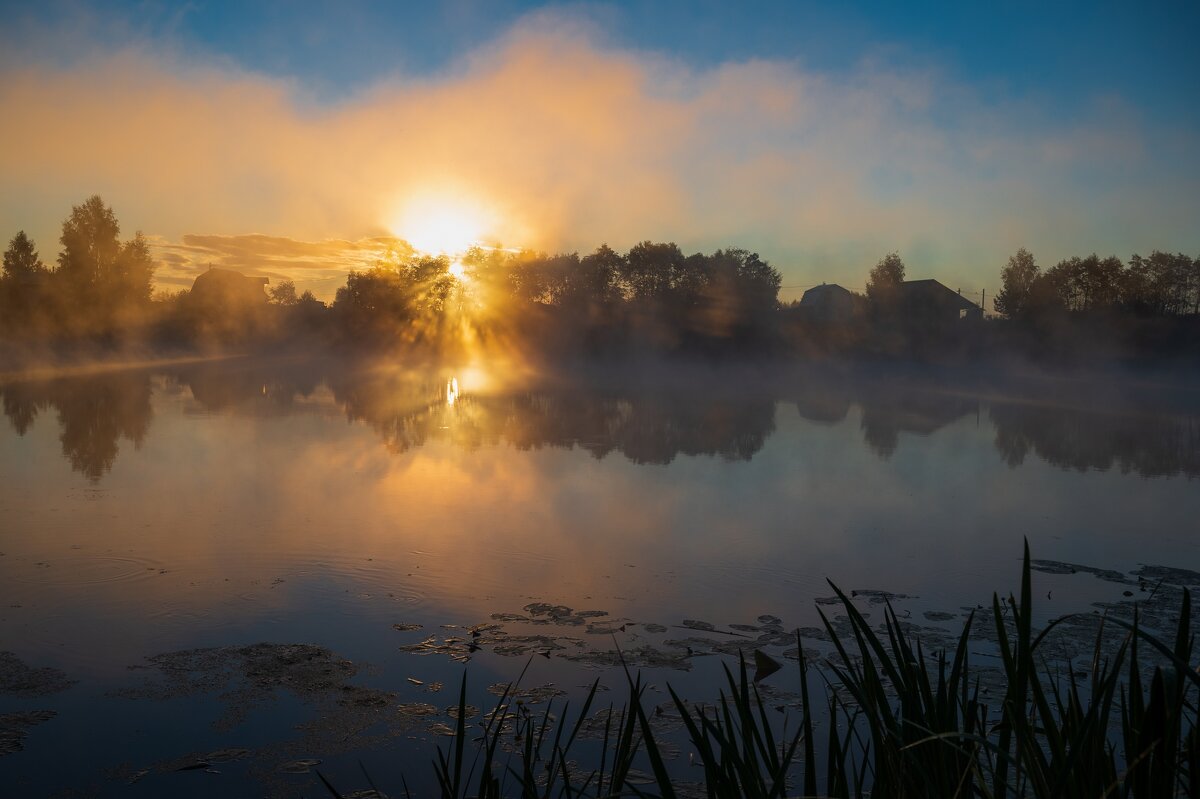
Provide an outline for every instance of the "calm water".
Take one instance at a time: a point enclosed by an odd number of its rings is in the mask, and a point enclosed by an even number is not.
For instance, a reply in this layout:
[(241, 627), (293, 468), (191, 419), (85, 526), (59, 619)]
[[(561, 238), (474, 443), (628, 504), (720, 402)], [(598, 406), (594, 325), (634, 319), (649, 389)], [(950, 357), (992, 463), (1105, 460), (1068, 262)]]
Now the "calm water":
[[(393, 724), (396, 706), (453, 706), (465, 667), (475, 704), (487, 707), (486, 686), (515, 677), (532, 653), (528, 685), (552, 684), (572, 695), (596, 677), (619, 693), (622, 677), (589, 654), (645, 645), (680, 654), (662, 642), (693, 635), (683, 622), (756, 625), (763, 614), (779, 617), (785, 630), (818, 623), (813, 600), (831, 595), (827, 577), (846, 589), (894, 591), (906, 612), (959, 611), (1016, 588), (1023, 537), (1037, 557), (1127, 572), (1145, 563), (1200, 570), (1200, 391), (1192, 387), (1124, 378), (1004, 380), (930, 373), (865, 377), (836, 371), (690, 370), (546, 381), (472, 368), (407, 372), (318, 364), (231, 361), (0, 386), (0, 647), (33, 668), (53, 667), (77, 682), (56, 694), (0, 693), (0, 714), (45, 709), (59, 715), (27, 730), (23, 750), (0, 758), (0, 782), (32, 797), (72, 789), (83, 795), (319, 794), (314, 775), (280, 772), (282, 763), (309, 757), (351, 784), (361, 757), (381, 779), (426, 774), (435, 717)], [(145, 659), (165, 652), (260, 643), (311, 643), (355, 664), (345, 683), (389, 692), (377, 725), (328, 709), (330, 698), (278, 689), (236, 694), (238, 663), (212, 667), (188, 689), (161, 690), (165, 671)], [(1083, 575), (1037, 575), (1048, 616), (1119, 598), (1124, 587)], [(400, 650), (433, 635), (435, 645), (480, 623), (502, 624), (509, 633), (546, 636), (506, 649), (484, 634), (482, 647), (422, 654)], [(723, 657), (696, 652), (689, 671), (647, 664), (653, 679), (708, 694)], [(173, 770), (229, 748), (248, 750), (208, 760), (212, 769)], [(565, 617), (530, 604), (546, 603), (597, 614)]]

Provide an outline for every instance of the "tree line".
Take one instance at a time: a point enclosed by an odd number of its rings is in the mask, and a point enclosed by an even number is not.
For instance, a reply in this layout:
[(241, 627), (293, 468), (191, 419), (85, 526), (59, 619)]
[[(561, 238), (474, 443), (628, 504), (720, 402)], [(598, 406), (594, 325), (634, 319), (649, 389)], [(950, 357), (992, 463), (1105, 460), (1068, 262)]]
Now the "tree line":
[(60, 332), (111, 334), (125, 328), (144, 315), (150, 304), (154, 263), (148, 242), (140, 231), (125, 241), (120, 240), (120, 226), (112, 209), (95, 194), (74, 208), (62, 224), (61, 247), (54, 267), (46, 266), (32, 241), (22, 230), (13, 237), (3, 256), (3, 272), (0, 276), (0, 315), (7, 331), (23, 329), (37, 333)]
[[(476, 247), (456, 259), (396, 248), (367, 269), (352, 270), (330, 306), (286, 280), (268, 288), (259, 301), (204, 301), (189, 291), (151, 296), (155, 264), (146, 238), (139, 232), (124, 241), (115, 213), (98, 195), (72, 208), (62, 227), (55, 265), (47, 266), (23, 230), (9, 241), (0, 275), (0, 332), (6, 339), (125, 340), (133, 329), (151, 343), (246, 345), (313, 339), (349, 346), (415, 346), (446, 353), (470, 344), (491, 343), (524, 351), (575, 354), (781, 352), (922, 354), (969, 346), (1001, 348), (1013, 343), (925, 315), (913, 303), (898, 302), (907, 271), (898, 253), (889, 253), (870, 270), (865, 294), (854, 296), (854, 314), (835, 325), (810, 319), (779, 303), (780, 273), (756, 253), (736, 247), (686, 255), (675, 243), (644, 241), (621, 253), (604, 244), (591, 253), (544, 253)], [(1071, 319), (1196, 319), (1200, 313), (1200, 259), (1156, 250), (1125, 263), (1115, 256), (1072, 257), (1044, 271), (1026, 249), (1020, 249), (1001, 270), (1002, 290), (994, 300), (995, 311), (1043, 336), (1046, 318), (1057, 320), (1053, 335), (1064, 336)], [(1113, 331), (1133, 323), (1105, 322)]]
[(551, 333), (562, 341), (594, 351), (620, 349), (634, 339), (664, 350), (762, 342), (772, 324), (781, 278), (779, 273), (755, 253), (735, 248), (685, 255), (676, 244), (643, 241), (622, 254), (604, 244), (590, 254), (553, 254), (474, 247), (454, 263), (446, 256), (407, 255), (386, 257), (369, 270), (353, 271), (337, 294), (332, 309), (342, 328), (362, 338), (396, 337), (427, 342), (444, 337), (468, 320), (479, 335), (543, 340)]
[(1018, 319), (1064, 311), (1075, 312), (1121, 311), (1144, 316), (1182, 316), (1200, 314), (1200, 258), (1154, 250), (1147, 258), (1134, 253), (1127, 265), (1116, 256), (1100, 257), (1096, 254), (1065, 259), (1044, 272), (1027, 249), (1021, 248), (1001, 270), (1002, 289), (995, 300), (995, 310), (1006, 317)]
[[(1021, 400), (982, 402), (974, 392), (962, 393), (958, 383), (885, 384), (827, 371), (747, 387), (734, 381), (715, 385), (705, 379), (632, 385), (558, 382), (556, 386), (496, 395), (468, 395), (448, 406), (443, 382), (369, 368), (344, 360), (261, 359), (248, 368), (228, 369), (215, 362), (172, 366), (159, 371), (117, 370), (77, 377), (0, 384), (0, 408), (15, 433), (25, 435), (37, 424), (58, 424), (61, 451), (73, 469), (97, 484), (114, 465), (124, 440), (136, 448), (145, 442), (153, 426), (153, 373), (187, 388), (198, 405), (213, 414), (234, 414), (253, 408), (255, 413), (285, 416), (299, 412), (296, 405), (326, 384), (347, 418), (367, 424), (391, 453), (398, 454), (440, 440), (467, 449), (506, 444), (522, 450), (549, 447), (577, 448), (600, 460), (616, 453), (635, 463), (667, 464), (679, 455), (717, 455), (727, 460), (751, 460), (776, 430), (776, 405), (787, 402), (805, 419), (826, 425), (844, 423), (857, 405), (863, 443), (880, 458), (893, 458), (906, 435), (927, 436), (966, 416), (986, 411), (995, 429), (993, 445), (1005, 463), (1015, 468), (1033, 455), (1052, 465), (1079, 470), (1118, 470), (1143, 476), (1200, 475), (1200, 416), (1181, 399), (1164, 404), (1160, 395), (1133, 393), (1117, 404), (1084, 411), (1075, 402), (1034, 402), (1042, 393), (1025, 394)], [(1138, 414), (1119, 412), (1130, 401), (1140, 401)]]

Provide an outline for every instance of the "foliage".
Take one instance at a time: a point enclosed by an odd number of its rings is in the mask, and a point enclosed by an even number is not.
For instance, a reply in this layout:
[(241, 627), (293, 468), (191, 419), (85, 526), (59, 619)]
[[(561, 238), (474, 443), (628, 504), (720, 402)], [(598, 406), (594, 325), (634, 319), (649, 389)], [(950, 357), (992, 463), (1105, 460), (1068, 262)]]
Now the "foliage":
[(296, 288), (293, 281), (285, 280), (268, 289), (268, 294), (270, 298), (270, 302), (279, 306), (288, 307), (297, 305), (300, 301), (296, 293)]
[(1020, 248), (1015, 255), (1011, 257), (1001, 273), (1002, 289), (993, 302), (997, 312), (1008, 317), (1018, 317), (1023, 315), (1030, 309), (1033, 297), (1034, 287), (1041, 275), (1040, 268), (1036, 263), (1032, 254), (1024, 248)]
[(46, 268), (39, 257), (34, 244), (24, 231), (19, 231), (13, 238), (3, 256), (3, 279), (16, 282), (26, 282), (45, 272)]
[(111, 207), (105, 205), (99, 195), (93, 195), (82, 203), (72, 208), (72, 212), (63, 223), (60, 241), (62, 249), (58, 257), (59, 272), (73, 284), (82, 288), (90, 287), (105, 282), (117, 269), (117, 262), (121, 249), (119, 240), (120, 226)]
[(1026, 318), (1056, 311), (1085, 312), (1123, 312), (1149, 316), (1181, 316), (1200, 312), (1200, 261), (1181, 253), (1172, 254), (1154, 250), (1148, 258), (1135, 254), (1127, 265), (1115, 256), (1101, 257), (1095, 254), (1064, 259), (1045, 272), (1041, 271), (1028, 251), (1022, 248), (1011, 258), (1001, 273), (1003, 288), (995, 301), (996, 311), (1010, 318)]
[(898, 253), (893, 252), (888, 254), (877, 263), (870, 271), (866, 288), (867, 297), (873, 308), (880, 310), (888, 309), (895, 302), (898, 288), (905, 278), (905, 266)]

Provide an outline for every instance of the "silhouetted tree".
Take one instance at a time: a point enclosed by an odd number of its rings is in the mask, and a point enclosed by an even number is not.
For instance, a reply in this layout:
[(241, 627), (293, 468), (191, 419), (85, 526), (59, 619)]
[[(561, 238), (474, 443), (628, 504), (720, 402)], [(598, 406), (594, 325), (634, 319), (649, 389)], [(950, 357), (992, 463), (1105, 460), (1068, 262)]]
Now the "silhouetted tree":
[(1147, 258), (1134, 254), (1124, 277), (1123, 298), (1127, 306), (1140, 312), (1158, 315), (1179, 315), (1200, 312), (1200, 260), (1195, 260), (1181, 253), (1172, 254), (1155, 250)]
[(268, 291), (271, 303), (278, 305), (287, 307), (297, 305), (300, 301), (297, 297), (295, 284), (292, 280), (283, 281), (272, 287)]
[(872, 307), (877, 311), (886, 311), (893, 307), (897, 300), (898, 290), (905, 277), (905, 267), (898, 253), (892, 252), (879, 261), (870, 271), (866, 288), (868, 300)]
[(16, 282), (26, 282), (46, 272), (46, 268), (39, 256), (33, 242), (22, 229), (14, 236), (3, 256), (3, 275), (4, 279)]
[(113, 277), (113, 289), (119, 301), (144, 303), (151, 298), (151, 286), (155, 264), (150, 252), (149, 245), (141, 231), (136, 231), (134, 238), (123, 244), (118, 258), (117, 269)]
[(0, 327), (14, 332), (20, 330), (24, 334), (29, 334), (32, 321), (47, 310), (44, 306), (47, 292), (45, 284), (49, 273), (39, 257), (33, 243), (24, 232), (20, 231), (11, 241), (3, 257), (3, 270), (0, 274)]
[(648, 303), (664, 299), (675, 281), (681, 277), (685, 258), (675, 243), (653, 243), (645, 240), (630, 249), (621, 265), (621, 277), (623, 293), (626, 298), (637, 302)]
[(458, 282), (449, 271), (450, 261), (446, 256), (413, 256), (394, 261), (380, 261), (371, 270), (350, 272), (346, 285), (337, 291), (334, 307), (351, 336), (367, 337), (381, 344), (384, 340), (435, 343), (439, 341), (441, 326)]
[(1102, 259), (1093, 254), (1085, 258), (1075, 257), (1061, 261), (1046, 273), (1047, 280), (1063, 306), (1068, 310), (1081, 311), (1109, 307), (1118, 303), (1121, 289), (1123, 265), (1119, 258), (1112, 256)]
[(690, 327), (711, 336), (728, 337), (754, 336), (761, 333), (773, 320), (781, 278), (780, 274), (754, 252), (731, 248), (726, 250), (719, 250), (707, 257), (700, 255), (689, 257), (688, 264), (695, 264), (695, 274), (702, 280), (697, 288), (688, 287), (689, 299), (693, 291), (703, 299), (697, 310), (701, 315), (700, 324), (693, 323)]
[(74, 206), (70, 215), (63, 223), (57, 275), (66, 295), (65, 299), (76, 304), (72, 309), (77, 323), (105, 329), (123, 321), (121, 314), (133, 307), (144, 306), (150, 299), (152, 278), (155, 265), (146, 239), (140, 232), (123, 245), (119, 240), (120, 226), (111, 208), (96, 194), (80, 205)]
[(1018, 318), (1027, 314), (1032, 308), (1034, 300), (1034, 290), (1041, 273), (1031, 253), (1024, 248), (1020, 248), (1008, 261), (1001, 274), (1002, 289), (994, 301), (995, 311), (1009, 318)]
[(572, 283), (568, 296), (573, 301), (583, 301), (592, 306), (607, 307), (619, 302), (621, 298), (620, 279), (624, 258), (604, 243), (595, 252), (583, 257), (580, 261), (578, 275)]
[(84, 289), (96, 287), (106, 281), (114, 271), (122, 248), (119, 241), (120, 227), (112, 208), (105, 205), (99, 195), (93, 195), (80, 205), (74, 206), (70, 215), (63, 223), (60, 240), (62, 249), (58, 257), (60, 274), (72, 285)]

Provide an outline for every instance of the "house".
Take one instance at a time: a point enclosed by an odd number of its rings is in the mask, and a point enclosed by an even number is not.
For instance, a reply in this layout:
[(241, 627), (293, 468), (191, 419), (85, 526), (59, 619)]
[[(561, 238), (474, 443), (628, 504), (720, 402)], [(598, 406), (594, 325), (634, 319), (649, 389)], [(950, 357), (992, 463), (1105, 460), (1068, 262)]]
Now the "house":
[(243, 275), (239, 272), (211, 267), (195, 279), (190, 294), (190, 300), (198, 306), (215, 309), (243, 310), (267, 305), (268, 300), (264, 287), (269, 282), (269, 278)]
[(808, 289), (801, 298), (798, 309), (804, 318), (824, 323), (851, 322), (859, 313), (859, 301), (852, 292), (837, 284), (823, 284)]
[(896, 308), (902, 315), (910, 320), (934, 323), (944, 323), (955, 322), (961, 319), (980, 319), (984, 316), (982, 308), (934, 279), (903, 281), (898, 287), (896, 298)]

